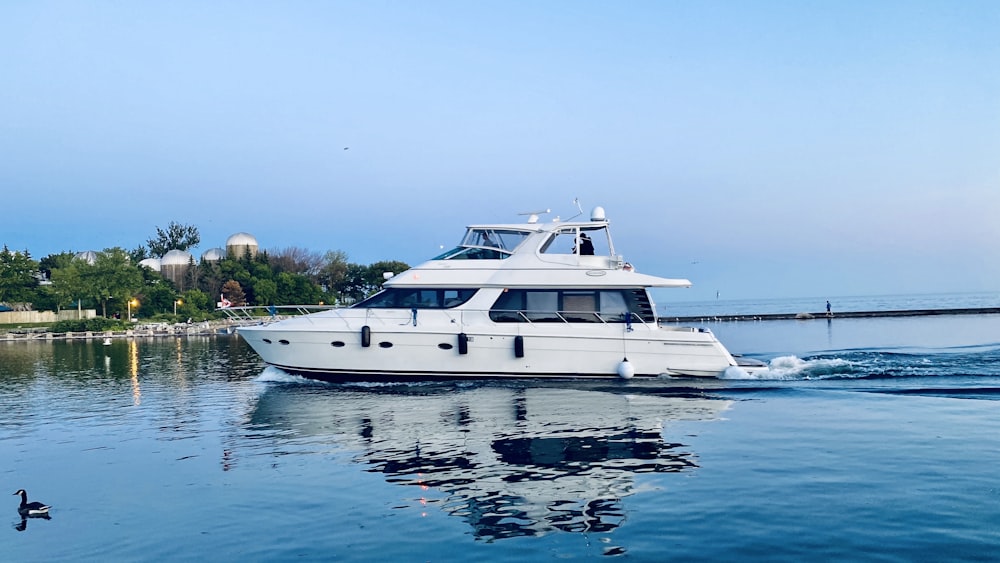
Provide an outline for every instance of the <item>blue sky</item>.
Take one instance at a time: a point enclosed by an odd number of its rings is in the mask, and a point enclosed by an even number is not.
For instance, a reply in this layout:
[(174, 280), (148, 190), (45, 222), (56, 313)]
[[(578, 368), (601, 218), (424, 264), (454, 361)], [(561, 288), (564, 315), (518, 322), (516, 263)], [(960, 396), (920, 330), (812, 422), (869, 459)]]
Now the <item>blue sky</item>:
[(98, 2), (0, 2), (0, 183), (3, 195), (0, 242), (40, 258), (54, 252), (138, 246), (171, 221), (198, 226), (204, 251), (240, 231), (252, 232), (264, 248), (342, 249), (356, 263), (395, 258), (416, 264), (459, 240), (467, 223), (516, 220), (520, 211), (549, 207), (565, 218), (575, 213), (572, 201), (605, 207), (614, 227), (616, 247), (643, 272), (691, 279), (696, 286), (659, 299), (760, 298), (999, 290), (1000, 277), (1000, 1), (654, 2)]

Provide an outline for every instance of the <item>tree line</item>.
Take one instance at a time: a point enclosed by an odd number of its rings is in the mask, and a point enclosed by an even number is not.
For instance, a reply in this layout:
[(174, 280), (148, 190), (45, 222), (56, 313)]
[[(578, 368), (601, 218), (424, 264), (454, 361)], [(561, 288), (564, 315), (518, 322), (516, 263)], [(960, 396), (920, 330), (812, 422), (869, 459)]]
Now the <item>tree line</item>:
[(338, 250), (321, 253), (295, 247), (258, 252), (255, 256), (229, 257), (216, 261), (205, 260), (198, 264), (191, 260), (183, 275), (173, 280), (152, 269), (138, 264), (147, 257), (160, 257), (171, 249), (186, 250), (198, 244), (200, 238), (195, 227), (171, 223), (166, 231), (157, 227), (157, 234), (132, 251), (117, 247), (106, 248), (88, 260), (70, 252), (51, 254), (35, 262), (28, 251), (10, 251), (6, 245), (0, 251), (0, 303), (12, 308), (57, 311), (69, 308), (96, 309), (102, 317), (125, 317), (127, 313), (147, 319), (191, 318), (200, 320), (211, 317), (218, 301), (223, 298), (234, 306), (249, 305), (346, 304), (362, 299), (380, 289), (384, 272), (398, 273), (410, 267), (401, 261), (381, 261), (366, 265), (348, 262), (347, 253)]

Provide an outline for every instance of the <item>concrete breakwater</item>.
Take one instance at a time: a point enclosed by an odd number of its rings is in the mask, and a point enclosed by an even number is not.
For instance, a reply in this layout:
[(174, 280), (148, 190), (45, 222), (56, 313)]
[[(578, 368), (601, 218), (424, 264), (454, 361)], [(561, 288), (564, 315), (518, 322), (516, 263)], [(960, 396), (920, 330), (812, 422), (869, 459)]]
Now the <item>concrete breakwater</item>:
[(50, 332), (44, 329), (11, 329), (4, 333), (0, 333), (0, 341), (75, 340), (115, 338), (144, 338), (178, 336), (201, 336), (225, 334), (235, 334), (234, 328), (242, 324), (229, 320), (207, 321), (189, 324), (185, 323), (172, 324), (158, 323), (139, 325), (132, 329), (111, 331), (66, 332), (60, 333)]
[(802, 320), (827, 319), (904, 317), (946, 315), (967, 315), (1000, 314), (1000, 307), (982, 308), (923, 309), (900, 310), (858, 311), (834, 312), (829, 314), (825, 312), (817, 312), (750, 314), (683, 316), (673, 316), (665, 315), (659, 320), (663, 323), (717, 322), (740, 321)]

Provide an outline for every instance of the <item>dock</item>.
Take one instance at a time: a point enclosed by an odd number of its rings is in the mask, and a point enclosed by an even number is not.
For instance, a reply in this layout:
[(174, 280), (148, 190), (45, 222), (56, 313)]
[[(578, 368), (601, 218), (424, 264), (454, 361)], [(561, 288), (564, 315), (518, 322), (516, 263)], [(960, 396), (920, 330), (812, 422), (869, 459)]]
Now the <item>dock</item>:
[(927, 316), (1000, 314), (1000, 307), (982, 308), (921, 309), (901, 310), (855, 311), (834, 312), (829, 314), (825, 311), (821, 312), (746, 314), (687, 316), (661, 316), (660, 321), (664, 323), (717, 322), (748, 321), (798, 320), (876, 318)]

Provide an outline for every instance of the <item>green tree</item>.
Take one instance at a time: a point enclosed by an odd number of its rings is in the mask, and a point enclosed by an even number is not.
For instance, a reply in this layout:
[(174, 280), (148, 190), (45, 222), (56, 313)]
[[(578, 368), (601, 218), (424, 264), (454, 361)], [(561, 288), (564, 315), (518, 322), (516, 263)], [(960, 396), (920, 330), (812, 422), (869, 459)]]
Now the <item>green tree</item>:
[(210, 311), (212, 308), (212, 301), (208, 294), (198, 289), (192, 289), (184, 292), (180, 299), (184, 302), (178, 306), (178, 313), (187, 316), (192, 316), (198, 311)]
[(335, 299), (339, 299), (337, 287), (342, 283), (346, 276), (348, 263), (348, 258), (345, 252), (339, 250), (326, 252), (323, 257), (323, 262), (319, 269), (318, 273), (315, 280), (322, 288), (333, 295)]
[(183, 291), (197, 287), (197, 283), (200, 275), (199, 271), (200, 265), (195, 262), (193, 256), (189, 260), (188, 267), (185, 272), (181, 284), (179, 284), (178, 290)]
[(146, 259), (151, 257), (149, 251), (144, 245), (140, 245), (134, 249), (129, 251), (128, 253), (132, 261), (137, 264)]
[(224, 282), (231, 278), (224, 273), (221, 265), (228, 260), (216, 262), (210, 261), (199, 264), (197, 282), (195, 287), (210, 297), (210, 299), (219, 297)]
[(101, 306), (103, 316), (108, 317), (107, 308), (109, 301), (117, 301), (119, 312), (125, 312), (128, 302), (143, 286), (143, 277), (139, 267), (131, 262), (128, 253), (120, 247), (113, 247), (98, 253), (93, 265), (81, 262), (81, 279), (86, 292)]
[(5, 244), (0, 252), (0, 302), (17, 303), (32, 303), (36, 295), (38, 286), (38, 263), (32, 260), (28, 251), (21, 252), (19, 251), (11, 252)]
[(165, 231), (157, 226), (156, 229), (157, 233), (155, 237), (146, 240), (149, 251), (153, 256), (160, 257), (164, 256), (167, 252), (174, 249), (181, 250), (187, 250), (198, 245), (200, 241), (200, 235), (198, 230), (195, 226), (181, 224), (171, 221)]
[(368, 295), (369, 287), (368, 279), (369, 273), (368, 267), (363, 265), (352, 263), (346, 265), (344, 275), (340, 282), (336, 284), (335, 288), (338, 294), (347, 302), (359, 301)]
[(141, 291), (138, 297), (140, 302), (139, 314), (144, 317), (150, 317), (156, 314), (167, 313), (173, 313), (174, 302), (178, 299), (178, 293), (164, 279), (162, 283), (147, 284)]
[(43, 258), (39, 262), (39, 269), (45, 278), (51, 280), (52, 272), (55, 269), (71, 266), (76, 258), (74, 252), (60, 252), (62, 253), (51, 254)]
[(276, 304), (285, 305), (308, 304), (315, 304), (324, 299), (322, 290), (305, 275), (286, 272), (281, 272), (276, 276), (278, 300)]
[(403, 262), (394, 260), (392, 261), (381, 261), (373, 263), (369, 267), (368, 279), (370, 280), (372, 286), (372, 290), (380, 289), (385, 279), (385, 274), (390, 273), (394, 275), (410, 269), (409, 265)]
[(257, 279), (253, 287), (255, 299), (254, 303), (257, 305), (264, 305), (277, 304), (278, 290), (277, 284), (272, 279)]
[(82, 304), (80, 302), (83, 298), (92, 296), (85, 286), (80, 269), (89, 267), (85, 261), (74, 258), (56, 267), (52, 267), (50, 274), (51, 288), (56, 297), (57, 309), (74, 305), (80, 308)]

